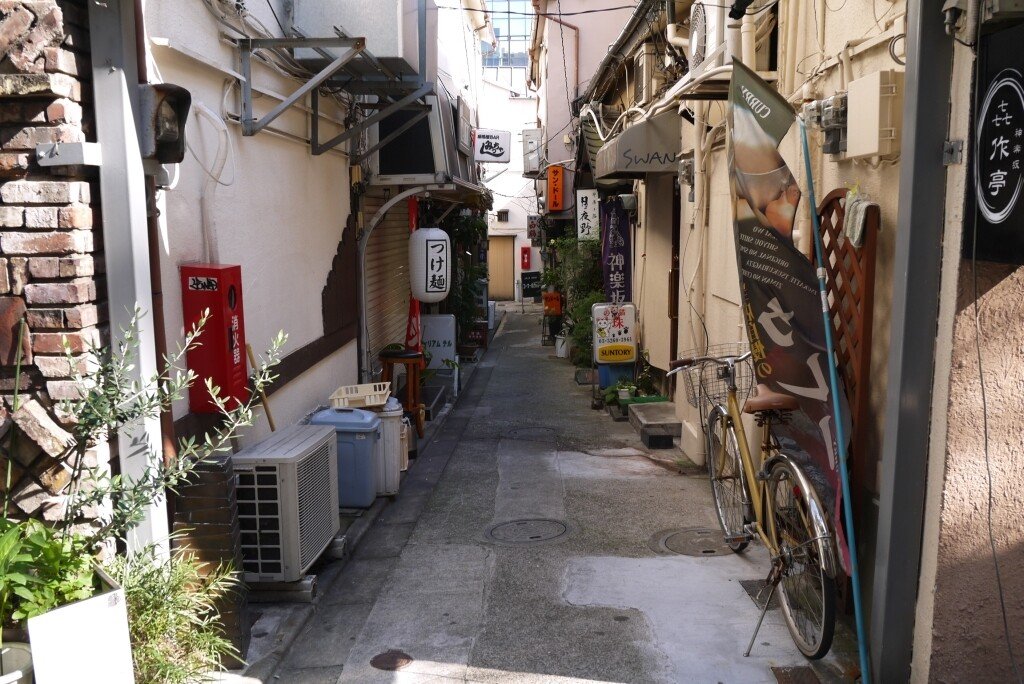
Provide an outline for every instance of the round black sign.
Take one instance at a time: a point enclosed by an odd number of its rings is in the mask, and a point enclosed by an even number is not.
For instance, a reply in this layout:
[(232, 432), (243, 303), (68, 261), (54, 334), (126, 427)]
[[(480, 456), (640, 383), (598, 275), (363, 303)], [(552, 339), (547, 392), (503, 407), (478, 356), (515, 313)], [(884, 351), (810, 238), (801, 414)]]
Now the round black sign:
[(979, 210), (989, 224), (1000, 224), (1011, 215), (1024, 189), (1024, 162), (1024, 80), (1020, 71), (1013, 69), (1004, 69), (997, 74), (987, 89), (978, 114), (975, 153), (975, 191)]

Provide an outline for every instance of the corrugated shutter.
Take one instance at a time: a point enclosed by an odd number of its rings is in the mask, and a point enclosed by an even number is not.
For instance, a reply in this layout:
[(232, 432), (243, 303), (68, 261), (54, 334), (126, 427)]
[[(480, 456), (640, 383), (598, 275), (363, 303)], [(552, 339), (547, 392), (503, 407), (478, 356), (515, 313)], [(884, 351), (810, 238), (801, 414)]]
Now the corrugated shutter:
[[(366, 312), (370, 356), (375, 371), (379, 369), (378, 352), (387, 345), (396, 342), (404, 344), (410, 294), (408, 267), (408, 251), (409, 237), (408, 210), (405, 202), (400, 202), (387, 213), (371, 234), (366, 253), (365, 272), (367, 293)], [(364, 221), (368, 222), (384, 203), (384, 198), (364, 197), (362, 198)]]

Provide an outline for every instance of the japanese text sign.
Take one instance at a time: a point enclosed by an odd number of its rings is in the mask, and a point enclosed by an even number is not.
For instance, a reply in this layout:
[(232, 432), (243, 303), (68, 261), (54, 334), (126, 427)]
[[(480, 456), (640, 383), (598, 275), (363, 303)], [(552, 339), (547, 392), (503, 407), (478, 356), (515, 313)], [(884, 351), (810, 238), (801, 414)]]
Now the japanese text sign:
[(979, 36), (977, 95), (975, 104), (973, 140), (970, 160), (974, 189), (969, 195), (974, 220), (966, 220), (962, 252), (965, 257), (1011, 264), (1024, 264), (1024, 122), (1024, 70), (1021, 66), (1021, 46), (1024, 42), (1024, 25), (1020, 24)]
[(606, 297), (610, 303), (622, 303), (631, 300), (631, 234), (628, 214), (620, 198), (614, 196), (601, 204), (601, 245), (603, 280)]
[(480, 163), (508, 163), (510, 159), (511, 133), (507, 131), (484, 129), (477, 129), (475, 133), (474, 152), (474, 161)]
[(554, 165), (548, 168), (547, 183), (547, 207), (549, 211), (561, 211), (565, 209), (564, 186), (564, 168), (559, 165)]
[(541, 237), (541, 217), (538, 215), (527, 215), (527, 237), (531, 240), (539, 240)]
[(576, 191), (577, 238), (581, 240), (586, 239), (599, 239), (599, 197), (597, 189), (585, 189)]
[(441, 315), (421, 315), (421, 326), (424, 350), (430, 354), (428, 369), (444, 369), (456, 360), (456, 324), (454, 315), (449, 314)]

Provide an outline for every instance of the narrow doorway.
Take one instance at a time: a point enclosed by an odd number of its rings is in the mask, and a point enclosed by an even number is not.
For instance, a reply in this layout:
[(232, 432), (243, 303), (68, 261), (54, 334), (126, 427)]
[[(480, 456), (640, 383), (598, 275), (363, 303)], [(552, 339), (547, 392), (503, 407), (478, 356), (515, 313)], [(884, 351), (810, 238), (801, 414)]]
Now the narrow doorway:
[(515, 296), (515, 267), (514, 252), (515, 236), (489, 236), (488, 260), (489, 296), (495, 300), (513, 300)]

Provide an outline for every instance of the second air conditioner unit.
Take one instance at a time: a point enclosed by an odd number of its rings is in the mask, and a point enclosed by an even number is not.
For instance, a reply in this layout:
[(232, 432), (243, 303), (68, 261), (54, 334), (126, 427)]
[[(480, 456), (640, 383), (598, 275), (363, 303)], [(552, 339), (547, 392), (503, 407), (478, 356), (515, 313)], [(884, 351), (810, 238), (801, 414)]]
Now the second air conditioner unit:
[(635, 105), (640, 106), (653, 101), (658, 90), (664, 82), (664, 74), (659, 68), (657, 52), (654, 43), (645, 43), (636, 52), (634, 58), (634, 93)]
[(542, 163), (544, 129), (540, 128), (522, 130), (523, 150), (523, 176), (529, 178), (536, 178), (541, 177), (542, 173), (541, 167)]
[(339, 532), (337, 449), (336, 430), (330, 426), (294, 425), (275, 432), (265, 440), (232, 456), (236, 476), (244, 577), (247, 582), (291, 582), (300, 579)]

